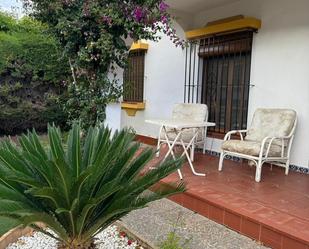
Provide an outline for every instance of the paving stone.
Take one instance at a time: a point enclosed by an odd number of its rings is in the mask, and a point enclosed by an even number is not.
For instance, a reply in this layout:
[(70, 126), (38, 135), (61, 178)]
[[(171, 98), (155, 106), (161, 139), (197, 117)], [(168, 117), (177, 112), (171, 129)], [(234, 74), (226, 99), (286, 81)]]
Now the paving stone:
[(159, 246), (166, 238), (170, 232), (175, 231), (178, 236), (181, 237), (181, 243), (187, 244), (183, 248), (194, 249), (267, 249), (257, 242), (234, 231), (224, 226), (214, 222), (175, 203), (167, 199), (163, 199), (152, 203), (146, 208), (134, 211), (121, 220), (130, 228), (137, 232), (142, 236), (153, 244)]

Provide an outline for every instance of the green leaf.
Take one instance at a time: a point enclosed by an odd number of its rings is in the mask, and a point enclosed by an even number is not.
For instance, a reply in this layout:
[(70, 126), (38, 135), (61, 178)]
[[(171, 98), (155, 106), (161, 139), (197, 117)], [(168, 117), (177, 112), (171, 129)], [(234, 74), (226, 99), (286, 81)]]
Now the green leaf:
[(54, 165), (57, 171), (56, 173), (58, 174), (60, 178), (59, 187), (62, 189), (63, 193), (64, 196), (68, 207), (70, 204), (70, 192), (69, 192), (71, 184), (72, 178), (71, 180), (72, 175), (70, 174), (69, 167), (64, 161), (60, 159), (56, 159), (52, 164)]
[(91, 159), (93, 156), (94, 149), (95, 145), (95, 141), (97, 134), (97, 129), (95, 129), (92, 127), (91, 126), (88, 130), (83, 149), (82, 169), (85, 169), (91, 165)]
[[(5, 212), (18, 214), (20, 212), (24, 212), (31, 210), (31, 208), (30, 206), (23, 202), (17, 201), (0, 199), (0, 212)], [(30, 213), (32, 212), (30, 211)]]
[(33, 187), (38, 188), (44, 187), (44, 185), (43, 185), (37, 181), (36, 180), (36, 179), (28, 177), (22, 174), (15, 172), (14, 174), (10, 175), (7, 176), (7, 179), (14, 182), (19, 183), (20, 183), (29, 187)]
[(51, 200), (54, 204), (56, 209), (57, 208), (58, 208), (64, 205), (65, 205), (64, 200), (64, 196), (59, 193), (56, 189), (48, 187), (44, 187), (42, 188), (32, 188), (26, 191), (26, 193), (31, 194), (32, 196), (46, 199)]
[(59, 133), (59, 132), (55, 126), (50, 126), (49, 124), (48, 129), (48, 134), (50, 145), (52, 155), (55, 160), (58, 160), (65, 161), (65, 155), (64, 150), (62, 144), (61, 137)]
[(33, 225), (38, 222), (42, 222), (48, 227), (54, 231), (59, 237), (61, 239), (65, 241), (67, 241), (69, 240), (67, 232), (59, 222), (60, 221), (57, 221), (55, 217), (52, 217), (52, 216), (45, 213), (32, 213), (34, 214), (23, 217), (20, 219), (23, 225), (26, 226)]
[(69, 134), (67, 150), (68, 160), (70, 162), (70, 166), (71, 166), (74, 173), (74, 177), (76, 178), (80, 175), (81, 161), (81, 154), (80, 135), (80, 128), (78, 124), (76, 123), (74, 123), (72, 128)]
[(18, 191), (16, 190), (3, 185), (4, 184), (0, 184), (0, 199), (3, 199), (15, 201), (21, 201), (25, 203), (27, 203), (29, 202), (27, 198), (24, 194), (22, 194)]
[(19, 158), (19, 151), (18, 151), (15, 149), (13, 149), (13, 146), (8, 144), (6, 144), (6, 149), (2, 148), (0, 148), (0, 164), (10, 170), (17, 171), (18, 171), (26, 175), (30, 175), (31, 173), (29, 172), (27, 162)]
[(124, 176), (125, 177), (129, 180), (133, 180), (140, 172), (146, 165), (146, 164), (150, 162), (150, 161), (154, 156), (154, 150), (151, 148), (147, 148), (142, 151), (139, 156), (134, 159), (130, 164)]
[(37, 156), (38, 156), (43, 160), (48, 160), (48, 157), (42, 145), (39, 140), (39, 138), (35, 130), (34, 129), (30, 135), (30, 138), (32, 142), (35, 147), (36, 152)]

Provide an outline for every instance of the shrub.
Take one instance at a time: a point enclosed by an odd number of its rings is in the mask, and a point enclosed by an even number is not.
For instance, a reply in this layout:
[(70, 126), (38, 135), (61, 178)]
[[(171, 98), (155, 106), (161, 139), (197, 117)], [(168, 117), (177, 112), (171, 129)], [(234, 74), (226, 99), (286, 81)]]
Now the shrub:
[[(182, 183), (171, 188), (160, 188), (155, 192), (144, 191), (160, 180), (179, 168), (182, 164), (182, 160), (168, 160), (158, 164), (156, 168), (141, 175), (140, 172), (153, 156), (155, 152), (151, 149), (144, 149), (139, 155), (140, 144), (133, 141), (135, 135), (125, 129), (111, 136), (111, 131), (105, 127), (95, 128), (90, 128), (84, 141), (80, 137), (80, 126), (75, 124), (69, 133), (66, 151), (62, 145), (60, 130), (54, 127), (49, 127), (48, 133), (49, 141), (49, 147), (48, 151), (42, 146), (35, 132), (28, 133), (20, 138), (18, 147), (11, 141), (2, 142), (0, 149), (0, 216), (13, 218), (23, 225), (32, 227), (58, 240), (60, 248), (66, 248), (71, 249), (76, 248), (83, 249), (94, 248), (94, 235), (134, 209), (142, 208), (150, 202), (185, 190)], [(35, 222), (43, 222), (57, 235), (55, 236), (37, 226)]]
[(46, 130), (48, 122), (54, 122), (62, 126), (66, 123), (66, 115), (59, 103), (65, 90), (63, 84), (67, 79), (69, 72), (68, 65), (59, 59), (61, 56), (58, 50), (56, 40), (48, 34), (44, 25), (30, 18), (26, 17), (19, 21), (3, 13), (0, 13), (0, 114), (0, 134), (14, 134), (19, 133), (33, 127), (40, 131)]

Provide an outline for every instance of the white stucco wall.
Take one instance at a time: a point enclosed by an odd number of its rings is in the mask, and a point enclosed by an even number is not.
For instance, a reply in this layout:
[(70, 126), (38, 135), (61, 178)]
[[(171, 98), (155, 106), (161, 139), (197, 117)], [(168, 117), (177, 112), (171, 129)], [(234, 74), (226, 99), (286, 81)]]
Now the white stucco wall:
[[(309, 65), (309, 17), (308, 13), (309, 5), (309, 0), (261, 0), (257, 1), (253, 0), (242, 0), (232, 4), (203, 12), (197, 15), (195, 22), (196, 27), (204, 26), (209, 21), (240, 14), (256, 17), (262, 20), (262, 28), (254, 38), (252, 57), (251, 74), (251, 83), (256, 86), (250, 89), (249, 116), (248, 120), (250, 120), (255, 109), (259, 107), (292, 108), (296, 110), (298, 114), (298, 125), (296, 135), (292, 149), (291, 163), (303, 167), (308, 167), (309, 159), (309, 77), (308, 69)], [(214, 150), (219, 147), (220, 142), (215, 140), (213, 144)]]
[[(209, 21), (241, 14), (262, 19), (262, 28), (254, 37), (251, 73), (251, 83), (255, 85), (250, 92), (249, 115), (249, 121), (255, 109), (259, 107), (293, 108), (298, 112), (299, 122), (292, 152), (292, 158), (291, 163), (303, 167), (308, 167), (309, 159), (309, 43), (309, 17), (308, 13), (309, 5), (309, 0), (241, 0), (235, 3), (200, 13), (194, 16), (194, 24), (195, 28), (203, 26)], [(156, 137), (159, 128), (145, 123), (145, 119), (158, 117), (162, 118), (170, 116), (173, 104), (183, 101), (184, 79), (184, 52), (176, 47), (165, 37), (158, 43), (151, 43), (146, 57), (145, 80), (145, 92), (146, 110), (138, 112), (135, 117), (128, 117), (123, 110), (121, 114), (121, 126), (132, 126), (138, 134), (147, 136)], [(219, 151), (221, 141), (216, 139), (208, 139), (207, 144), (212, 150)], [(182, 29), (177, 25), (177, 30), (180, 35), (184, 35)]]
[[(121, 105), (120, 100), (119, 102), (111, 103), (107, 105), (106, 110), (106, 120), (105, 124), (112, 130), (113, 133), (116, 129), (117, 130), (121, 129)], [(117, 80), (120, 85), (124, 84), (123, 83), (123, 69), (119, 67), (116, 67), (115, 71), (116, 75), (116, 78), (114, 74), (110, 72), (108, 76), (111, 80)]]
[[(122, 127), (129, 126), (133, 127), (138, 134), (152, 137), (156, 137), (158, 133), (158, 127), (156, 126), (145, 123), (145, 119), (156, 118), (167, 118), (171, 115), (173, 103), (183, 103), (184, 67), (184, 51), (180, 48), (176, 48), (174, 44), (164, 35), (162, 35), (162, 39), (158, 42), (148, 42), (149, 48), (145, 57), (145, 70), (144, 93), (144, 99), (147, 107), (142, 111), (138, 111), (135, 117), (128, 116), (124, 110), (122, 110), (121, 121)], [(180, 36), (184, 37), (184, 31), (176, 24), (175, 26)]]
[(121, 128), (121, 108), (120, 103), (112, 103), (108, 105), (107, 104), (106, 111), (106, 118), (108, 127), (113, 130), (113, 131), (118, 130)]

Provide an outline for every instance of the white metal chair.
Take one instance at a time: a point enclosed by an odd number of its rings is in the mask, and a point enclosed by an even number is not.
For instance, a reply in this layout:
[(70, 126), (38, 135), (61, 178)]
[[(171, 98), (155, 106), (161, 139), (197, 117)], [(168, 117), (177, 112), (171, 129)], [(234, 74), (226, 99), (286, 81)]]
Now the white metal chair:
[[(172, 119), (179, 120), (187, 120), (201, 122), (208, 122), (208, 110), (207, 105), (203, 104), (187, 104), (181, 103), (183, 104), (175, 104), (173, 108), (172, 115)], [(190, 158), (193, 163), (194, 160), (194, 150), (197, 145), (203, 145), (203, 153), (205, 153), (206, 148), (206, 144), (207, 126), (205, 129), (201, 129), (198, 131), (198, 135), (196, 139), (192, 144), (190, 151)], [(159, 134), (157, 148), (157, 156), (159, 156), (160, 150), (161, 145), (167, 143), (165, 136), (165, 132), (161, 126)], [(195, 133), (195, 130), (189, 129), (182, 133), (182, 139), (187, 146), (189, 144)], [(174, 131), (171, 129), (166, 131), (167, 135), (169, 141), (174, 141), (176, 135)]]
[[(255, 182), (260, 182), (261, 178), (262, 165), (266, 162), (280, 166), (285, 167), (285, 174), (288, 175), (289, 170), (290, 154), (291, 146), (293, 141), (297, 120), (297, 115), (295, 111), (290, 109), (262, 109), (262, 108), (255, 111), (251, 125), (248, 130), (236, 130), (228, 132), (225, 136), (221, 149), (221, 153), (219, 163), (219, 171), (222, 170), (224, 158), (228, 155), (247, 159), (256, 166)], [(231, 135), (235, 134), (239, 134), (241, 140), (231, 139)]]

